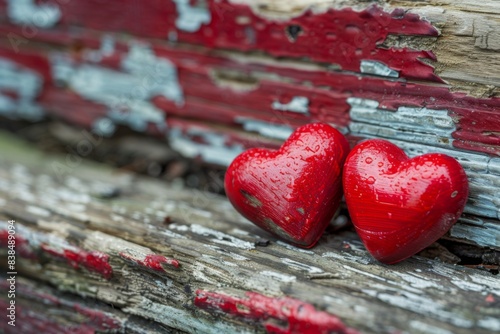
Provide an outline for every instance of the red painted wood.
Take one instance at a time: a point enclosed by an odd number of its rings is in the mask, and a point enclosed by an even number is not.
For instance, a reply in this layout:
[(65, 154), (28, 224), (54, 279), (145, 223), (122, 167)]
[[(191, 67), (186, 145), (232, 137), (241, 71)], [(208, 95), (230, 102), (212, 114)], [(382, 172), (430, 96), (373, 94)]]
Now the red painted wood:
[[(29, 241), (18, 235), (16, 235), (14, 241), (15, 249), (17, 253), (20, 257), (31, 259), (36, 259), (36, 255), (33, 251), (29, 243)], [(8, 248), (9, 244), (9, 230), (5, 229), (6, 230), (0, 230), (0, 247), (4, 248)]]
[[(310, 122), (329, 122), (341, 128), (347, 128), (349, 124), (349, 106), (346, 101), (350, 96), (378, 101), (381, 109), (394, 110), (401, 106), (425, 107), (433, 109), (446, 109), (455, 120), (457, 129), (453, 134), (455, 147), (478, 152), (500, 155), (499, 139), (496, 133), (500, 132), (500, 98), (480, 99), (453, 92), (446, 85), (430, 85), (423, 82), (415, 83), (340, 72), (334, 72), (323, 69), (308, 69), (270, 65), (253, 61), (243, 63), (225, 56), (212, 54), (205, 49), (175, 46), (158, 42), (153, 46), (156, 56), (170, 60), (177, 67), (180, 85), (184, 94), (184, 104), (177, 104), (160, 96), (152, 99), (155, 105), (166, 112), (167, 120), (174, 117), (232, 125), (240, 124), (243, 117), (278, 124), (287, 124), (293, 129)], [(95, 101), (88, 101), (67, 89), (55, 87), (52, 83), (48, 58), (55, 52), (49, 47), (30, 44), (20, 46), (20, 52), (16, 54), (5, 40), (0, 48), (0, 57), (5, 57), (37, 71), (45, 78), (44, 88), (38, 101), (48, 113), (89, 128), (95, 120), (106, 115), (109, 108)], [(73, 38), (79, 40), (79, 51), (67, 51), (77, 64), (90, 63), (84, 56), (90, 50), (97, 49), (100, 43), (100, 35), (86, 30), (65, 33), (58, 30), (40, 31), (33, 40), (64, 45)], [(252, 75), (256, 73), (272, 74), (281, 77), (280, 81), (269, 79), (260, 79), (255, 88), (247, 91), (239, 91), (217, 84), (213, 78), (213, 73), (222, 70), (231, 70)], [(294, 95), (309, 98), (309, 113), (305, 115), (274, 110), (271, 106), (276, 101), (283, 103), (289, 102)], [(128, 51), (128, 45), (119, 42), (115, 44), (116, 51), (95, 64), (119, 71), (119, 64)], [(0, 26), (7, 33), (7, 25)], [(151, 127), (150, 132), (160, 134)], [(11, 95), (16, 92), (3, 92)]]
[[(377, 60), (398, 71), (406, 78), (440, 81), (433, 73), (433, 68), (418, 59), (434, 59), (432, 52), (427, 51), (391, 48), (385, 49), (379, 46), (389, 34), (437, 36), (438, 32), (429, 22), (420, 19), (417, 15), (398, 10), (388, 13), (375, 5), (361, 11), (356, 11), (350, 8), (331, 10), (321, 14), (313, 14), (310, 10), (289, 20), (271, 20), (255, 14), (249, 6), (242, 4), (231, 4), (227, 1), (206, 0), (211, 19), (209, 23), (201, 25), (199, 30), (192, 32), (183, 31), (175, 26), (179, 15), (175, 2), (166, 0), (150, 0), (146, 7), (134, 0), (121, 1), (120, 4), (95, 0), (73, 0), (65, 2), (59, 6), (63, 17), (56, 27), (56, 31), (70, 33), (74, 26), (108, 32), (127, 32), (138, 36), (190, 43), (216, 49), (230, 49), (243, 51), (258, 50), (274, 56), (284, 56), (294, 58), (308, 58), (315, 61), (339, 65), (343, 70), (359, 72), (361, 60)], [(290, 35), (291, 27), (300, 27), (296, 37)], [(38, 34), (52, 34), (49, 30)], [(9, 21), (4, 15), (3, 21)]]
[(173, 267), (177, 269), (180, 265), (178, 261), (175, 259), (168, 258), (164, 256), (156, 254), (149, 254), (145, 256), (143, 260), (135, 258), (131, 255), (127, 254), (123, 252), (120, 252), (120, 257), (133, 262), (139, 265), (150, 269), (156, 271), (164, 271), (163, 265), (168, 265)]
[[(205, 309), (211, 312), (220, 312), (229, 314), (242, 319), (260, 322), (265, 328), (268, 333), (285, 334), (326, 334), (334, 332), (341, 334), (355, 334), (359, 332), (344, 325), (340, 319), (333, 315), (325, 312), (317, 311), (313, 305), (296, 299), (286, 297), (276, 298), (267, 297), (258, 293), (250, 292), (246, 292), (246, 298), (239, 298), (220, 293), (201, 290), (197, 290), (194, 303), (197, 307)], [(283, 321), (283, 325), (278, 323)]]
[(99, 274), (106, 279), (111, 279), (113, 271), (109, 263), (109, 255), (98, 251), (87, 251), (73, 247), (61, 250), (53, 248), (48, 245), (42, 244), (40, 248), (47, 254), (65, 259), (69, 265), (78, 270), (82, 266), (88, 270)]

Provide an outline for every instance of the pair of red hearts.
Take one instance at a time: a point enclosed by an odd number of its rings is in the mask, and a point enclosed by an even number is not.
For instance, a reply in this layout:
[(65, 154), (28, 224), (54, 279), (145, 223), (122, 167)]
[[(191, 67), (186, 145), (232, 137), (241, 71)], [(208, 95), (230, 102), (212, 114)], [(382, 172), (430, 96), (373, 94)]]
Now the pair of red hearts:
[(362, 142), (351, 151), (347, 141), (342, 134), (327, 124), (316, 123), (299, 127), (277, 151), (255, 148), (240, 154), (228, 168), (225, 179), (226, 193), (230, 201), (241, 214), (257, 225), (271, 233), (299, 247), (310, 248), (317, 242), (337, 210), (344, 190), (346, 203), (353, 223), (359, 235), (369, 252), (379, 261), (390, 264), (404, 260), (430, 245), (446, 233), (461, 215), (468, 196), (468, 183), (464, 170), (456, 160), (443, 154), (427, 154), (410, 159), (400, 148), (387, 141), (375, 139)]

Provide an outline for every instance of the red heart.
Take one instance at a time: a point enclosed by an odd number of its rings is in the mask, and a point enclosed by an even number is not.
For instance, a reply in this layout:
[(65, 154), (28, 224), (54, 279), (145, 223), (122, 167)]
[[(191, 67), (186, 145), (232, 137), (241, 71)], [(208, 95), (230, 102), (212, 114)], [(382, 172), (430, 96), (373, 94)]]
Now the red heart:
[(337, 209), (342, 196), (341, 171), (349, 149), (348, 142), (342, 134), (327, 124), (315, 123), (300, 127), (292, 134), (279, 150), (273, 151), (259, 148), (251, 149), (239, 155), (228, 168), (225, 178), (225, 190), (230, 201), (241, 214), (261, 228), (297, 246), (308, 248), (313, 246), (321, 236)]
[(355, 147), (348, 157), (344, 166), (343, 179), (345, 197), (351, 218), (358, 233), (369, 252), (379, 261), (389, 264), (401, 261), (417, 253), (434, 242), (446, 233), (461, 215), (468, 196), (468, 184), (466, 175), (462, 167), (454, 158), (441, 154), (426, 154), (411, 159), (397, 146), (387, 141), (374, 139), (365, 141)]

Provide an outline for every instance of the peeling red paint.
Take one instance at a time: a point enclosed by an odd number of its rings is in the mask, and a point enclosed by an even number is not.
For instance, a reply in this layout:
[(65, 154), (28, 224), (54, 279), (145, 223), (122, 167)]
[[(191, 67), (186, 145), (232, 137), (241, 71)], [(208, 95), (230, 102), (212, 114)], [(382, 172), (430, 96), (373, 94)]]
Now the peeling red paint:
[[(178, 127), (184, 130), (190, 127), (201, 126), (213, 132), (213, 127), (205, 125), (203, 120), (231, 125), (239, 124), (238, 119), (243, 117), (275, 124), (285, 124), (294, 129), (301, 125), (312, 122), (327, 122), (346, 129), (350, 123), (348, 97), (354, 97), (375, 100), (381, 109), (394, 110), (401, 106), (424, 107), (435, 109), (446, 109), (456, 121), (456, 130), (453, 134), (455, 147), (484, 153), (500, 155), (499, 139), (495, 134), (500, 132), (499, 98), (481, 99), (450, 91), (449, 87), (371, 77), (339, 72), (331, 72), (320, 68), (316, 69), (295, 68), (291, 65), (284, 67), (255, 62), (241, 63), (237, 60), (176, 47), (156, 46), (154, 50), (157, 56), (168, 59), (177, 65), (180, 84), (184, 91), (185, 104), (178, 105), (161, 97), (152, 98), (154, 105), (166, 112), (170, 129)], [(84, 127), (90, 127), (95, 120), (106, 115), (108, 108), (98, 103), (86, 100), (73, 92), (46, 83), (38, 102), (51, 114)], [(212, 73), (221, 69), (230, 70), (249, 75), (256, 73), (271, 73), (281, 77), (283, 81), (273, 81), (269, 79), (258, 79), (254, 89), (246, 91), (237, 91), (217, 84), (212, 77)], [(303, 96), (309, 99), (308, 114), (301, 114), (273, 110), (272, 104), (275, 100), (285, 104), (294, 96)], [(230, 139), (246, 148), (258, 146), (276, 146), (272, 140), (261, 142), (235, 133)], [(107, 66), (116, 67), (117, 59), (123, 58), (123, 51), (116, 51), (116, 55), (109, 56)], [(8, 51), (8, 47), (3, 45), (3, 56), (15, 61), (19, 55)], [(127, 46), (117, 43), (116, 50), (127, 50)], [(150, 129), (150, 134), (157, 135), (161, 134)], [(42, 73), (43, 69), (31, 68)]]
[(287, 297), (275, 298), (267, 297), (258, 293), (250, 292), (245, 293), (247, 298), (234, 297), (221, 293), (211, 292), (197, 289), (194, 304), (198, 307), (211, 311), (216, 311), (226, 313), (243, 319), (261, 322), (268, 333), (287, 334), (326, 334), (334, 332), (340, 334), (353, 334), (358, 333), (356, 330), (346, 327), (338, 317), (325, 312), (317, 311), (314, 306), (299, 300)]
[(42, 243), (41, 249), (48, 254), (65, 259), (69, 265), (78, 270), (82, 266), (88, 270), (99, 274), (109, 280), (112, 276), (113, 270), (109, 263), (109, 255), (98, 251), (92, 251), (88, 252), (78, 248), (58, 250)]
[[(414, 14), (408, 14), (401, 10), (395, 10), (390, 14), (375, 5), (361, 11), (356, 11), (350, 8), (331, 9), (324, 13), (316, 14), (309, 10), (294, 18), (282, 21), (271, 21), (255, 14), (249, 6), (244, 4), (229, 4), (225, 1), (219, 2), (209, 1), (210, 10), (212, 14), (212, 20), (206, 28), (201, 30), (197, 35), (203, 35), (205, 45), (215, 48), (230, 48), (244, 51), (261, 50), (275, 56), (281, 56), (301, 58), (306, 57), (315, 61), (337, 64), (344, 70), (359, 72), (361, 59), (379, 60), (391, 68), (400, 71), (403, 77), (440, 81), (433, 73), (432, 67), (423, 63), (419, 59), (435, 59), (433, 52), (391, 48), (387, 49), (379, 47), (389, 34), (437, 36), (438, 32), (431, 24)], [(289, 29), (294, 26), (301, 30), (295, 37), (290, 36)], [(237, 23), (240, 17), (248, 18), (246, 24)], [(192, 41), (186, 37), (187, 41), (194, 43), (197, 41)]]
[(143, 260), (135, 258), (131, 255), (122, 252), (118, 254), (123, 258), (131, 261), (141, 266), (146, 267), (155, 271), (164, 271), (163, 264), (168, 265), (177, 269), (180, 265), (178, 260), (165, 257), (165, 256), (154, 254), (149, 254), (145, 256)]
[[(30, 247), (29, 241), (25, 239), (17, 233), (15, 236), (15, 239), (16, 253), (20, 255), (21, 257), (31, 259), (36, 259), (36, 255), (33, 251), (31, 245)], [(0, 230), (0, 247), (6, 248), (8, 245), (8, 237), (9, 235), (8, 230)]]
[[(126, 32), (143, 37), (163, 38), (169, 35), (171, 40), (205, 46), (210, 48), (229, 49), (244, 51), (259, 50), (274, 56), (282, 56), (294, 58), (308, 58), (314, 61), (339, 65), (343, 70), (359, 72), (361, 60), (376, 60), (400, 72), (401, 76), (407, 78), (440, 81), (433, 73), (433, 68), (420, 60), (423, 59), (436, 60), (431, 51), (389, 48), (380, 47), (389, 34), (408, 35), (437, 36), (438, 32), (430, 23), (413, 14), (397, 9), (390, 13), (377, 6), (372, 6), (358, 12), (351, 8), (331, 9), (323, 13), (316, 14), (309, 10), (298, 16), (284, 20), (272, 20), (256, 14), (249, 5), (230, 3), (226, 0), (222, 1), (208, 0), (207, 5), (210, 16), (210, 22), (201, 25), (199, 30), (192, 32), (183, 31), (176, 26), (178, 14), (174, 1), (154, 0), (149, 1), (148, 6), (140, 8), (141, 15), (137, 15), (137, 3), (133, 0), (122, 1), (118, 7), (114, 2), (90, 1), (71, 1), (60, 5), (62, 16), (61, 22), (56, 26), (56, 32), (70, 34), (71, 27), (78, 26), (108, 32)], [(54, 31), (42, 31), (38, 34), (53, 38), (58, 36)]]
[[(329, 11), (321, 14), (304, 13), (289, 20), (274, 22), (253, 14), (247, 5), (209, 1), (208, 6), (212, 20), (193, 33), (179, 31), (175, 28), (176, 12), (175, 5), (169, 1), (162, 5), (156, 0), (134, 20), (126, 20), (129, 11), (136, 14), (133, 0), (124, 1), (120, 11), (124, 13), (110, 21), (108, 14), (116, 9), (116, 5), (93, 0), (87, 3), (73, 1), (61, 7), (64, 19), (54, 29), (40, 30), (33, 40), (62, 45), (78, 40), (78, 52), (68, 50), (65, 54), (77, 64), (91, 64), (119, 71), (119, 64), (130, 48), (122, 42), (115, 42), (115, 51), (99, 60), (90, 61), (84, 57), (85, 52), (99, 48), (102, 36), (99, 32), (86, 29), (66, 31), (64, 27), (88, 24), (90, 28), (109, 31), (126, 31), (140, 36), (165, 38), (164, 32), (177, 32), (178, 41), (200, 44), (213, 48), (242, 48), (246, 50), (261, 49), (275, 56), (292, 53), (299, 58), (308, 57), (323, 64), (309, 68), (292, 65), (278, 66), (209, 53), (206, 49), (194, 49), (184, 45), (154, 43), (153, 49), (157, 57), (165, 58), (174, 63), (178, 71), (179, 82), (184, 94), (184, 104), (177, 104), (160, 96), (151, 98), (153, 105), (165, 112), (169, 129), (181, 129), (185, 134), (189, 128), (203, 127), (213, 132), (215, 126), (202, 124), (207, 121), (242, 128), (241, 117), (278, 125), (286, 124), (293, 129), (310, 122), (327, 122), (347, 131), (350, 122), (348, 98), (355, 97), (377, 101), (381, 109), (394, 110), (402, 106), (446, 109), (456, 122), (453, 145), (458, 148), (500, 156), (500, 140), (497, 135), (500, 131), (500, 98), (481, 99), (450, 91), (448, 86), (363, 75), (329, 70), (324, 64), (343, 57), (336, 49), (342, 43), (321, 44), (324, 38), (334, 38), (328, 32), (339, 28), (331, 26), (338, 19), (338, 25), (345, 28), (352, 21), (352, 27), (341, 31), (356, 41), (356, 31), (366, 35), (361, 56), (352, 55), (345, 69), (355, 70), (361, 58), (381, 61), (395, 69), (401, 68), (376, 57), (390, 55), (391, 62), (408, 64), (422, 78), (429, 79), (432, 69), (415, 58), (415, 62), (404, 59), (415, 56), (407, 50), (380, 49), (380, 44), (388, 34), (416, 34), (434, 36), (436, 32), (429, 23), (402, 11), (387, 13), (374, 6), (358, 12), (348, 8)], [(34, 45), (19, 45), (20, 52), (14, 53), (8, 41), (0, 42), (0, 57), (5, 57), (39, 72), (45, 79), (43, 91), (37, 101), (49, 114), (81, 126), (90, 127), (96, 119), (106, 116), (110, 109), (96, 101), (89, 101), (69, 89), (57, 87), (52, 84), (49, 59), (53, 53), (49, 48), (35, 52)], [(220, 84), (213, 76), (222, 70), (230, 70), (255, 79), (254, 85), (247, 90), (239, 91)], [(273, 110), (273, 102), (285, 103), (298, 95), (309, 99), (308, 113), (302, 114)], [(240, 145), (244, 148), (278, 146), (273, 140), (261, 140), (231, 132), (227, 143)], [(262, 29), (262, 35), (255, 35), (254, 43), (243, 42), (244, 32), (247, 26)], [(291, 25), (301, 25), (301, 31), (291, 43), (285, 29)], [(17, 31), (20, 35), (23, 28), (0, 22), (0, 32)], [(308, 56), (307, 51), (322, 58), (328, 50), (334, 50), (333, 58), (318, 59)], [(365, 57), (364, 51), (374, 48), (376, 58)], [(160, 136), (165, 134), (151, 126), (148, 133)], [(103, 9), (97, 14), (89, 9), (98, 5)], [(271, 43), (264, 38), (264, 32), (270, 33)], [(235, 17), (247, 17), (245, 25)], [(348, 138), (354, 143), (357, 138)], [(321, 52), (314, 49), (321, 46)]]

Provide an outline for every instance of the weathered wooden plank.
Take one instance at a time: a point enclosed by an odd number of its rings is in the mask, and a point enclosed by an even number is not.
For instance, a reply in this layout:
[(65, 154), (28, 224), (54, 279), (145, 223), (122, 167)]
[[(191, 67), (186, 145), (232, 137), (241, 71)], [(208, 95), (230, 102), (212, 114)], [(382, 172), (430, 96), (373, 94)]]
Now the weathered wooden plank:
[[(500, 155), (500, 100), (495, 97), (500, 71), (495, 43), (498, 14), (490, 0), (473, 10), (469, 2), (393, 1), (368, 8), (365, 2), (272, 1), (268, 2), (226, 1), (199, 2), (197, 7), (182, 1), (154, 2), (143, 8), (139, 16), (137, 2), (126, 1), (118, 9), (113, 2), (58, 2), (50, 7), (32, 2), (0, 1), (0, 29), (7, 34), (0, 42), (0, 113), (6, 117), (36, 120), (47, 116), (61, 118), (104, 135), (111, 135), (119, 125), (156, 136), (167, 137), (171, 147), (190, 159), (198, 157), (209, 163), (225, 166), (244, 149), (257, 146), (276, 147), (299, 125), (319, 121), (331, 123), (348, 135), (353, 143), (362, 138), (377, 137), (392, 140), (405, 148), (410, 155), (420, 152), (441, 151), (458, 158), (468, 171), (472, 190), (466, 212), (486, 219), (482, 229), (463, 227), (456, 236), (483, 246), (499, 247), (498, 223), (500, 208), (497, 191), (500, 175), (494, 155)], [(438, 56), (432, 67), (419, 61), (422, 57), (431, 61), (430, 49)], [(437, 83), (440, 79), (453, 79), (450, 86)], [(128, 32), (125, 37), (110, 32)], [(476, 60), (478, 66), (463, 66)], [(457, 92), (464, 89), (473, 96)], [(249, 51), (262, 51), (258, 56)], [(97, 15), (93, 6), (100, 6)], [(135, 41), (130, 35), (143, 38)]]
[[(183, 189), (99, 165), (80, 162), (61, 173), (57, 166), (66, 166), (66, 157), (48, 157), (3, 136), (0, 164), (0, 230), (5, 232), (7, 219), (15, 219), (18, 255), (17, 270), (21, 276), (31, 277), (54, 286), (59, 290), (85, 297), (91, 297), (112, 305), (117, 311), (97, 306), (101, 311), (122, 324), (132, 314), (167, 327), (189, 332), (263, 332), (275, 325), (280, 333), (291, 333), (308, 321), (320, 326), (340, 326), (341, 330), (375, 333), (396, 331), (418, 333), (484, 333), (500, 330), (499, 281), (495, 275), (416, 256), (395, 266), (383, 265), (371, 259), (353, 232), (328, 232), (312, 250), (300, 250), (275, 239), (248, 222), (236, 213), (225, 198), (209, 193)], [(28, 293), (21, 296), (28, 301), (34, 299), (35, 305), (23, 304), (36, 309), (41, 297)], [(296, 315), (272, 305), (282, 305), (294, 309), (303, 305)], [(48, 317), (43, 323), (62, 321), (57, 317)], [(48, 295), (59, 295), (52, 290), (43, 288)], [(77, 304), (63, 303), (64, 307), (72, 307)], [(156, 324), (150, 326), (162, 332)]]
[[(446, 2), (429, 0), (417, 2), (409, 1), (387, 1), (377, 2), (389, 13), (395, 8), (409, 10), (411, 14), (404, 17), (399, 10), (392, 17), (385, 14), (374, 16), (375, 22), (365, 31), (363, 26), (358, 26), (358, 33), (369, 32), (362, 35), (353, 31), (353, 39), (345, 43), (337, 43), (343, 38), (342, 25), (328, 26), (339, 14), (341, 22), (344, 18), (354, 23), (355, 16), (351, 17), (350, 7), (362, 12), (366, 7), (366, 1), (334, 1), (327, 3), (313, 0), (292, 2), (280, 0), (270, 1), (200, 1), (194, 6), (183, 1), (151, 2), (146, 6), (141, 6), (138, 16), (138, 4), (133, 1), (122, 2), (119, 7), (112, 3), (70, 1), (57, 3), (48, 10), (43, 6), (35, 6), (32, 1), (20, 2), (3, 0), (0, 4), (3, 8), (4, 20), (21, 26), (33, 23), (41, 29), (54, 28), (64, 30), (73, 25), (84, 26), (104, 31), (125, 31), (143, 37), (152, 37), (206, 45), (213, 47), (242, 50), (257, 49), (273, 54), (300, 57), (306, 56), (323, 61), (337, 63), (346, 69), (360, 71), (353, 65), (360, 64), (361, 59), (372, 59), (382, 61), (391, 68), (390, 60), (381, 59), (367, 51), (383, 52), (374, 43), (390, 34), (403, 36), (394, 46), (405, 46), (406, 40), (405, 35), (423, 35), (424, 38), (412, 38), (412, 48), (419, 51), (424, 44), (438, 55), (437, 73), (440, 77), (453, 80), (459, 89), (466, 89), (482, 96), (498, 93), (497, 88), (489, 92), (484, 88), (470, 86), (468, 79), (475, 77), (480, 81), (489, 78), (491, 84), (498, 87), (498, 77), (491, 73), (492, 67), (499, 71), (498, 58), (488, 50), (498, 50), (498, 37), (496, 32), (500, 23), (494, 0), (486, 1), (479, 7), (467, 1)], [(423, 22), (413, 19), (413, 14), (424, 17), (440, 29), (442, 35), (453, 38), (439, 39), (425, 37), (436, 33)], [(348, 55), (357, 59), (350, 64), (348, 57), (343, 58), (342, 52), (326, 53), (330, 47), (342, 51), (351, 50)], [(299, 25), (298, 35), (292, 38), (285, 28)], [(355, 53), (356, 48), (352, 48), (352, 41), (357, 42), (363, 52)], [(326, 40), (322, 39), (327, 28), (332, 32)], [(370, 43), (362, 40), (361, 36), (374, 37)], [(233, 32), (219, 35), (214, 33), (222, 30)], [(463, 67), (464, 63), (475, 63), (474, 67), (469, 66)], [(23, 38), (32, 38), (30, 30)], [(307, 15), (308, 8), (317, 16)], [(412, 75), (423, 76), (415, 69)], [(282, 44), (289, 46), (285, 48), (276, 47)], [(419, 66), (414, 57), (414, 65)], [(305, 41), (307, 47), (301, 46)], [(329, 47), (322, 48), (323, 43)]]
[[(5, 320), (0, 325), (0, 329), (4, 333), (42, 333), (46, 334), (69, 333), (92, 333), (96, 332), (145, 334), (150, 333), (170, 333), (175, 334), (184, 332), (122, 312), (117, 309), (96, 300), (80, 298), (74, 295), (62, 293), (47, 285), (27, 278), (17, 276), (16, 281), (16, 314), (15, 327), (9, 326)], [(8, 290), (6, 277), (2, 275), (3, 289)], [(7, 309), (4, 299), (0, 299), (3, 308)]]

